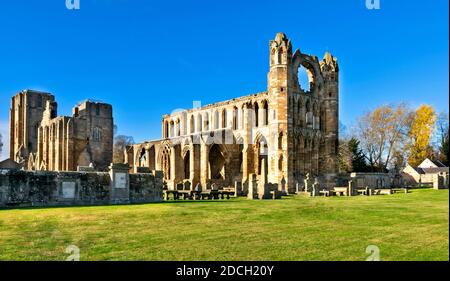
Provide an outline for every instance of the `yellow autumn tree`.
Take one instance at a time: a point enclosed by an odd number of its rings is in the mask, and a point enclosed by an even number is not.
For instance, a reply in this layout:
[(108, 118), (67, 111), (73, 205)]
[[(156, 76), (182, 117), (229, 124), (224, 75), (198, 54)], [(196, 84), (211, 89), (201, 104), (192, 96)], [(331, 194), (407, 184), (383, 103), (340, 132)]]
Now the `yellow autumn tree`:
[(437, 117), (436, 113), (433, 107), (429, 105), (423, 104), (414, 112), (413, 119), (409, 135), (410, 142), (409, 147), (409, 154), (408, 161), (410, 165), (415, 166), (419, 165), (423, 160), (431, 155), (432, 151), (430, 144), (430, 139), (434, 129)]

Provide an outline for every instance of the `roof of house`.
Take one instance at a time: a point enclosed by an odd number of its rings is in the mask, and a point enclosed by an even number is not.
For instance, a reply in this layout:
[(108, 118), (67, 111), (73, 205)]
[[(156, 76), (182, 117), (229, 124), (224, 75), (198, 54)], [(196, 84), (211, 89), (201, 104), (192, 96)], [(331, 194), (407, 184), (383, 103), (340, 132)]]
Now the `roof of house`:
[(2, 161), (0, 161), (0, 169), (20, 169), (22, 165), (9, 158)]
[(423, 172), (423, 174), (433, 174), (443, 172), (447, 172), (448, 174), (449, 170), (449, 167), (439, 167), (435, 168), (420, 168)]
[[(431, 161), (438, 167), (446, 167), (441, 161), (437, 160), (429, 160)], [(448, 167), (447, 168), (448, 170)]]

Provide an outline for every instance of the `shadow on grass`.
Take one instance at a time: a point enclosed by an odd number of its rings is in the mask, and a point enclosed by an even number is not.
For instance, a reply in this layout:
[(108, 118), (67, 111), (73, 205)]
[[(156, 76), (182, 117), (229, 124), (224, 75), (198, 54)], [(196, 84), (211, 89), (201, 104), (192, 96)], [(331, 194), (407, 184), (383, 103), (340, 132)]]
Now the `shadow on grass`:
[(81, 207), (86, 208), (105, 207), (136, 206), (148, 205), (167, 204), (195, 204), (218, 203), (235, 202), (233, 203), (240, 202), (245, 202), (245, 200), (241, 200), (237, 198), (229, 198), (231, 199), (215, 200), (165, 200), (158, 202), (151, 202), (133, 203), (111, 204), (91, 204), (87, 205), (79, 204), (68, 205), (40, 206), (31, 206), (9, 207), (4, 207), (0, 208), (0, 211), (13, 210), (32, 210), (55, 209), (77, 208)]

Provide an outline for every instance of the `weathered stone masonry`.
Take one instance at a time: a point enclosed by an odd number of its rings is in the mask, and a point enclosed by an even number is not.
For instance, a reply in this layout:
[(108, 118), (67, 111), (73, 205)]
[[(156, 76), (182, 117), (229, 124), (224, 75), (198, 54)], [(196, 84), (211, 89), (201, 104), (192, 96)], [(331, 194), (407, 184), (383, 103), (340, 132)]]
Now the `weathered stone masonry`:
[(71, 117), (67, 116), (57, 116), (57, 104), (52, 94), (30, 90), (24, 90), (11, 98), (10, 121), (10, 158), (17, 162), (22, 163), (25, 169), (30, 170), (61, 171), (76, 171), (78, 166), (87, 166), (91, 164), (98, 170), (105, 170), (112, 161), (113, 147), (113, 121), (111, 105), (102, 102), (84, 101), (73, 108)]
[[(249, 178), (256, 175), (258, 181), (266, 176), (269, 183), (278, 184), (279, 189), (294, 192), (296, 183), (302, 182), (306, 174), (322, 177), (326, 181), (333, 178), (337, 171), (338, 125), (338, 102), (339, 96), (337, 59), (327, 52), (321, 61), (315, 56), (304, 54), (297, 49), (293, 54), (291, 42), (283, 33), (279, 33), (269, 44), (269, 60), (268, 91), (162, 116), (162, 139), (138, 144), (128, 148), (126, 152), (126, 160), (136, 172), (138, 167), (148, 167), (152, 170), (162, 170), (169, 188), (174, 188), (178, 182), (189, 180), (194, 187), (198, 182), (205, 186), (214, 183), (225, 186), (243, 185), (244, 189), (248, 186)], [(298, 72), (301, 67), (305, 69), (309, 79), (309, 85), (299, 85)], [(267, 168), (262, 169), (261, 164), (266, 162)], [(267, 175), (261, 175), (261, 171), (266, 171)]]
[(127, 203), (162, 202), (163, 177), (163, 173), (155, 171), (151, 173), (128, 175), (128, 166), (120, 165), (111, 165), (109, 173), (105, 172), (60, 172), (11, 170), (0, 170), (0, 208), (5, 208), (31, 206), (90, 205)]

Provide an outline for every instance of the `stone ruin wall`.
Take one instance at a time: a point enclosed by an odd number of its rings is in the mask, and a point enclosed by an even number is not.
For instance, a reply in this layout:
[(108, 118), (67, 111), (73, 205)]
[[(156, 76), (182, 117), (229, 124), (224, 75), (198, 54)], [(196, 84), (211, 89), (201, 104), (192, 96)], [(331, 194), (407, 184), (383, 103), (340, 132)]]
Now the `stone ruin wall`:
[[(158, 202), (162, 201), (163, 177), (162, 172), (154, 171), (150, 173), (131, 174), (123, 173), (128, 176), (128, 180), (124, 187), (116, 188), (111, 173), (103, 172), (60, 172), (38, 171), (8, 170), (0, 170), (0, 208), (10, 208), (36, 206), (59, 206), (82, 205), (102, 205), (118, 203), (124, 204), (129, 203), (139, 203)], [(117, 190), (121, 190), (122, 193), (120, 197), (115, 196)]]

